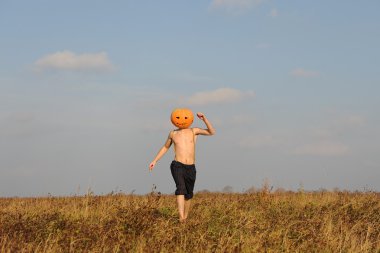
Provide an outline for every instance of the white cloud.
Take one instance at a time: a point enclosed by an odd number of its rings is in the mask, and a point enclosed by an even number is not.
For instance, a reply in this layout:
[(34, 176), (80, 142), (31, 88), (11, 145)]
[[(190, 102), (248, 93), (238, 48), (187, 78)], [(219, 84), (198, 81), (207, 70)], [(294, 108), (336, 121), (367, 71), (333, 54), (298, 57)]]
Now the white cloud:
[(302, 68), (297, 68), (293, 70), (290, 72), (290, 76), (291, 75), (295, 77), (315, 77), (319, 76), (319, 72), (316, 71), (306, 70)]
[(322, 141), (311, 144), (309, 144), (296, 148), (293, 153), (299, 155), (307, 155), (326, 156), (341, 156), (347, 154), (349, 150), (348, 146), (345, 145), (341, 143), (332, 141)]
[(337, 113), (333, 113), (330, 117), (332, 117), (328, 122), (323, 125), (319, 126), (313, 126), (311, 129), (311, 133), (314, 137), (323, 138), (328, 138), (344, 134), (354, 135), (359, 130), (366, 125), (367, 119), (361, 115), (353, 114), (344, 115), (342, 116)]
[(251, 98), (255, 95), (253, 91), (243, 92), (239, 90), (231, 88), (220, 88), (215, 90), (209, 91), (205, 91), (196, 93), (185, 100), (186, 101), (185, 103), (189, 105), (205, 105), (212, 104), (227, 103), (236, 102), (247, 98)]
[(272, 9), (269, 15), (274, 18), (278, 16), (278, 10), (276, 9)]
[(211, 4), (211, 8), (216, 9), (225, 9), (229, 11), (239, 11), (248, 9), (259, 5), (263, 3), (266, 0), (213, 0)]
[(344, 125), (354, 127), (360, 126), (364, 126), (366, 123), (366, 118), (362, 116), (354, 114), (350, 114), (352, 115), (347, 115), (346, 117), (341, 119), (341, 124)]
[(82, 71), (109, 71), (114, 69), (113, 65), (108, 58), (107, 53), (103, 52), (98, 53), (94, 53), (76, 54), (70, 51), (66, 50), (65, 51), (61, 51), (47, 55), (37, 60), (34, 64), (35, 69), (38, 71), (42, 71), (52, 69), (59, 70)]

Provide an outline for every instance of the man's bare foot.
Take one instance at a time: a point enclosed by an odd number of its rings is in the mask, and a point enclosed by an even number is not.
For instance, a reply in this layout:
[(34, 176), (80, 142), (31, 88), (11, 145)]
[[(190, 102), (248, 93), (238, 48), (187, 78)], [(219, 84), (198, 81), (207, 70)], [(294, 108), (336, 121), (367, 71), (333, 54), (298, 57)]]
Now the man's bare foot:
[(179, 222), (181, 223), (185, 223), (186, 222), (186, 218), (181, 219), (180, 217)]

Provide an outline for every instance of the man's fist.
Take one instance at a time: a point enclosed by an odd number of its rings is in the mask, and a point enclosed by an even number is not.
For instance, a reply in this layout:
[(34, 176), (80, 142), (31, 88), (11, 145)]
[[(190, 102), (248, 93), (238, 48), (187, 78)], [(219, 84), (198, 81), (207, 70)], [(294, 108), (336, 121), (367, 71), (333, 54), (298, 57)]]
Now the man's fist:
[(151, 162), (149, 166), (149, 170), (152, 171), (156, 163), (157, 162)]
[(203, 113), (199, 112), (198, 111), (197, 116), (198, 118), (202, 120), (204, 120), (205, 117)]

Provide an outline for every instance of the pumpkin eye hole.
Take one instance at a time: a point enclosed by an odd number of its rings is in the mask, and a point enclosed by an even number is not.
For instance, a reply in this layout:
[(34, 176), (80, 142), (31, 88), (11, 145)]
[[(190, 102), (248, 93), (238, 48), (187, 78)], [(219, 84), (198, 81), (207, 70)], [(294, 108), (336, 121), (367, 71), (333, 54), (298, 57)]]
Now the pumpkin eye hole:
[(188, 117), (185, 117), (186, 120)]
[(176, 118), (178, 119), (181, 118), (177, 116)]

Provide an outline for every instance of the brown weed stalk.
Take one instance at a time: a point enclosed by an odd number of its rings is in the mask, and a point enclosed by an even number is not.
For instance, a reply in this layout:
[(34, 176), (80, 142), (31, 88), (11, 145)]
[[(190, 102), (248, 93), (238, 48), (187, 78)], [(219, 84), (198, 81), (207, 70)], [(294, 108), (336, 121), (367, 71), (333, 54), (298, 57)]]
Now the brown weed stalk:
[(143, 196), (121, 194), (102, 196), (89, 195), (78, 197), (11, 198), (0, 198), (0, 252), (380, 252), (380, 213), (379, 194), (368, 192), (363, 193), (341, 192), (302, 192), (271, 191), (267, 189), (263, 191), (253, 191), (249, 193), (199, 193), (195, 195), (191, 215), (185, 225), (179, 223), (174, 196), (154, 193)]

